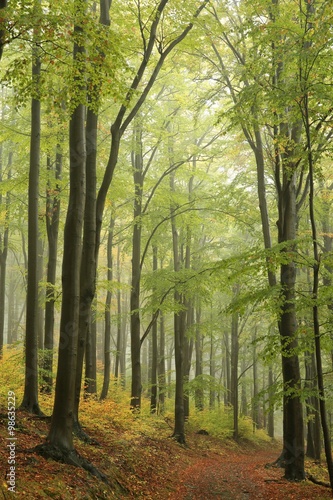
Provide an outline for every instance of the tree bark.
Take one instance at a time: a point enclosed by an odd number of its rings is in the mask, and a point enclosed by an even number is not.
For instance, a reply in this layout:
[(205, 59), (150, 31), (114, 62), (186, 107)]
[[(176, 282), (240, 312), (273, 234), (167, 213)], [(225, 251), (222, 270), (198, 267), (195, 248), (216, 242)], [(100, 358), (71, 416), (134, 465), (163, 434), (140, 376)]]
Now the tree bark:
[[(111, 360), (111, 308), (112, 292), (108, 286), (105, 304), (105, 309), (104, 316), (105, 320), (104, 335), (104, 371), (103, 384), (100, 399), (102, 400), (107, 397), (110, 382)], [(114, 214), (112, 214), (110, 220), (107, 245), (107, 280), (109, 284), (113, 279), (113, 258), (112, 254), (113, 242), (113, 238), (115, 219)], [(117, 351), (118, 349), (118, 341), (117, 343)], [(117, 374), (115, 374), (116, 378)], [(118, 357), (118, 350), (117, 355)]]
[[(152, 327), (152, 355), (151, 378), (150, 382), (151, 390), (151, 396), (150, 407), (151, 413), (156, 413), (157, 409), (157, 395), (158, 391), (157, 390), (158, 386), (157, 381), (158, 356), (157, 325), (157, 321), (155, 320)], [(158, 267), (157, 251), (157, 247), (153, 246), (153, 272), (156, 272)]]
[[(43, 373), (42, 377), (43, 381), (41, 391), (50, 394), (52, 390), (53, 379), (52, 375), (53, 363), (54, 334), (54, 321), (55, 301), (56, 299), (55, 292), (57, 262), (58, 238), (60, 215), (60, 206), (59, 187), (58, 182), (61, 178), (62, 168), (62, 153), (59, 144), (57, 148), (55, 166), (55, 175), (56, 185), (54, 193), (51, 182), (49, 179), (46, 195), (46, 227), (48, 243), (47, 277), (45, 311), (43, 365)], [(47, 165), (49, 173), (51, 173), (51, 160), (48, 156)]]
[(141, 231), (142, 223), (141, 219), (142, 211), (142, 198), (144, 177), (143, 172), (142, 133), (141, 124), (137, 124), (134, 129), (134, 136), (132, 156), (132, 162), (134, 186), (133, 226), (132, 247), (132, 268), (131, 291), (130, 301), (131, 319), (131, 355), (132, 371), (131, 394), (131, 407), (134, 409), (139, 409), (141, 405), (141, 393), (142, 389), (141, 374), (141, 363), (140, 359), (141, 347), (140, 295), (141, 273)]
[[(85, 172), (86, 150), (85, 117), (85, 108), (84, 104), (78, 104), (73, 111), (70, 122), (69, 148), (70, 154), (70, 181), (69, 200), (64, 231), (64, 245), (62, 271), (62, 302), (60, 326), (60, 336), (57, 373), (54, 405), (50, 429), (47, 440), (52, 446), (60, 448), (64, 452), (70, 452), (74, 450), (72, 431), (73, 427), (73, 416), (75, 408), (75, 393), (79, 330), (80, 304), (80, 275), (82, 251), (82, 237), (85, 201)], [(84, 47), (75, 42), (73, 53), (74, 61), (81, 58), (84, 53)], [(82, 92), (83, 82), (83, 75), (79, 75), (75, 81), (78, 86), (80, 92)], [(80, 20), (74, 27), (75, 32), (82, 36), (83, 31)], [(82, 7), (82, 2), (78, 0), (77, 11), (79, 12)]]
[[(234, 312), (232, 316), (231, 337), (231, 402), (233, 409), (233, 438), (237, 441), (239, 437), (238, 416), (238, 362), (239, 350), (238, 327), (238, 312)], [(234, 293), (237, 294), (237, 288), (236, 286)]]
[[(40, 157), (41, 115), (41, 108), (40, 101), (38, 97), (41, 68), (41, 63), (39, 55), (39, 49), (36, 43), (33, 49), (33, 54), (32, 75), (37, 96), (32, 98), (31, 105), (31, 128), (30, 151), (29, 181), (28, 192), (28, 260), (27, 283), (26, 324), (25, 351), (25, 383), (23, 399), (20, 408), (36, 414), (41, 414), (38, 399), (38, 239), (39, 235), (38, 226), (39, 179)], [(40, 6), (40, 2), (36, 0), (34, 9), (39, 10)], [(37, 27), (34, 31), (35, 43), (38, 36)]]
[(204, 407), (204, 392), (202, 382), (203, 369), (202, 356), (203, 347), (202, 342), (202, 337), (200, 329), (201, 315), (201, 309), (200, 302), (196, 307), (195, 346), (195, 378), (200, 380), (196, 387), (195, 392), (195, 406), (197, 409), (202, 411)]

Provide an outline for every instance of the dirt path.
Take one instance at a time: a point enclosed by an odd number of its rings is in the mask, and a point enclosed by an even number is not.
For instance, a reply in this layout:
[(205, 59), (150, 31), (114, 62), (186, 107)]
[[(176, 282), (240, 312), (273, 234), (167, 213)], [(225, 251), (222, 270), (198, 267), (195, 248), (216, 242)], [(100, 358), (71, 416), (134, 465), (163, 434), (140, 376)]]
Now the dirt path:
[(299, 483), (291, 483), (283, 479), (283, 469), (265, 468), (266, 463), (272, 463), (277, 457), (276, 452), (268, 451), (255, 451), (251, 450), (246, 453), (226, 452), (223, 456), (211, 454), (196, 461), (179, 474), (179, 480), (180, 484), (178, 490), (170, 496), (170, 500), (204, 500), (219, 499), (242, 500), (254, 499), (273, 500), (282, 500), (291, 499), (295, 500), (318, 499), (324, 500), (331, 499), (330, 490), (307, 481)]

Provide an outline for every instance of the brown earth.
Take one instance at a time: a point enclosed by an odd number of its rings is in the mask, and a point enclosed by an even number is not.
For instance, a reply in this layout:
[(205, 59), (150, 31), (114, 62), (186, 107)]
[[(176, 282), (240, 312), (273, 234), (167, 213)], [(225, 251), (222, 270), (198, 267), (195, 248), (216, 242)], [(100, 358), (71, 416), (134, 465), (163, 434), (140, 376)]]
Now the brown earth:
[[(109, 484), (104, 483), (84, 470), (43, 458), (34, 451), (34, 447), (44, 441), (48, 431), (49, 421), (35, 418), (23, 412), (17, 412), (16, 449), (16, 498), (36, 500), (51, 498), (58, 500), (72, 500), (141, 498), (145, 500), (175, 500), (248, 499), (280, 500), (291, 499), (331, 499), (330, 489), (305, 481), (298, 483), (291, 483), (283, 479), (283, 469), (264, 467), (275, 460), (279, 453), (279, 445), (274, 443), (264, 448), (249, 442), (237, 444), (232, 441), (221, 441), (215, 438), (188, 432), (187, 437), (188, 447), (182, 447), (169, 437), (170, 429), (162, 423), (159, 429), (150, 430), (151, 421), (134, 421), (132, 416), (121, 415), (111, 423), (109, 415), (96, 404), (95, 415), (90, 407), (86, 417), (85, 429), (101, 446), (93, 446), (74, 441), (77, 451), (108, 477)], [(8, 468), (7, 429), (6, 414), (0, 411), (0, 499), (8, 500), (13, 497), (6, 484)], [(322, 480), (327, 480), (324, 468), (308, 462), (307, 469)], [(127, 418), (126, 426), (121, 423)], [(131, 430), (127, 422), (132, 422)]]

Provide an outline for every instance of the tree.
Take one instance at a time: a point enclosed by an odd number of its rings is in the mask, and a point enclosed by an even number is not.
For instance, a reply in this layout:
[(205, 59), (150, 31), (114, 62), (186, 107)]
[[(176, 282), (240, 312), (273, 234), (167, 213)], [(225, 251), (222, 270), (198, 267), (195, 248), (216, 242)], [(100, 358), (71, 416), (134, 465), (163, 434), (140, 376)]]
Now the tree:
[[(69, 148), (70, 154), (70, 186), (69, 199), (64, 232), (64, 248), (62, 270), (62, 300), (58, 362), (54, 405), (50, 429), (47, 439), (47, 443), (52, 449), (59, 449), (64, 460), (70, 463), (79, 464), (74, 450), (72, 433), (73, 425), (73, 416), (75, 395), (76, 363), (78, 344), (80, 279), (80, 269), (82, 246), (82, 236), (85, 196), (85, 171), (86, 149), (85, 126), (85, 107), (83, 103), (75, 104), (70, 122)], [(75, 38), (73, 52), (73, 59), (75, 65), (85, 53), (83, 22), (84, 7), (85, 3), (80, 0), (75, 0), (76, 16), (74, 30)], [(83, 75), (79, 73), (74, 79), (77, 90), (81, 96), (84, 87)], [(41, 452), (45, 453), (42, 447)]]
[(52, 379), (54, 339), (54, 319), (56, 295), (55, 287), (56, 283), (57, 253), (58, 255), (58, 237), (60, 217), (60, 189), (59, 182), (61, 178), (63, 157), (60, 144), (58, 144), (56, 149), (55, 164), (55, 168), (52, 168), (52, 162), (50, 154), (47, 159), (47, 167), (50, 174), (54, 172), (56, 184), (55, 189), (50, 178), (48, 181), (46, 192), (46, 226), (48, 245), (47, 274), (46, 279), (47, 283), (46, 288), (45, 316), (44, 337), (44, 345), (42, 369), (42, 375), (43, 383), (41, 390), (47, 393), (51, 393), (53, 380)]
[[(31, 129), (30, 154), (28, 208), (28, 264), (27, 287), (26, 333), (25, 342), (25, 388), (21, 408), (37, 414), (41, 413), (38, 401), (38, 285), (38, 224), (39, 202), (39, 185), (40, 151), (41, 121), (40, 85), (41, 67), (39, 43), (39, 30), (37, 24), (34, 30), (34, 40), (32, 70), (32, 79), (34, 87), (34, 94), (31, 101)], [(34, 15), (38, 18), (41, 6), (40, 1), (34, 1)]]

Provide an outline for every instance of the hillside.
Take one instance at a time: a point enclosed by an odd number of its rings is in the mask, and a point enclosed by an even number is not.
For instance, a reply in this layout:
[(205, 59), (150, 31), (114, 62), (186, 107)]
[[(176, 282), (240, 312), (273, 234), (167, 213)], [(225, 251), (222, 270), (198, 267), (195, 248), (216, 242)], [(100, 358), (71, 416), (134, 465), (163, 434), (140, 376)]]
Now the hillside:
[[(253, 498), (272, 499), (331, 499), (329, 489), (307, 481), (293, 484), (282, 479), (283, 469), (266, 468), (265, 464), (273, 462), (279, 452), (279, 445), (263, 439), (245, 439), (238, 445), (228, 438), (223, 439), (209, 435), (196, 434), (198, 429), (188, 426), (186, 447), (180, 446), (170, 438), (172, 421), (167, 418), (145, 415), (135, 416), (127, 409), (122, 401), (117, 402), (109, 400), (102, 403), (91, 400), (82, 402), (81, 417), (86, 432), (100, 444), (90, 445), (76, 441), (76, 450), (107, 476), (109, 484), (104, 483), (84, 470), (45, 459), (34, 452), (33, 448), (44, 441), (47, 434), (49, 419), (40, 419), (16, 410), (16, 438), (15, 460), (16, 490), (18, 498), (37, 499), (53, 498), (59, 500), (80, 499), (109, 499), (136, 498), (169, 500), (222, 498), (237, 499)], [(6, 485), (8, 450), (5, 443), (8, 436), (6, 411), (2, 406), (0, 433), (2, 444), (0, 452), (1, 490), (3, 499), (11, 498)], [(51, 398), (42, 397), (42, 407), (51, 409)], [(317, 466), (315, 473), (324, 477), (324, 472)]]

